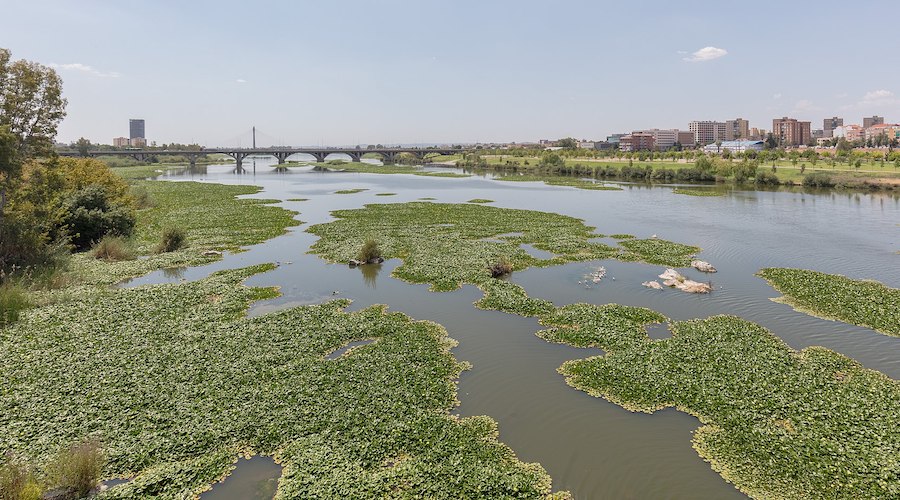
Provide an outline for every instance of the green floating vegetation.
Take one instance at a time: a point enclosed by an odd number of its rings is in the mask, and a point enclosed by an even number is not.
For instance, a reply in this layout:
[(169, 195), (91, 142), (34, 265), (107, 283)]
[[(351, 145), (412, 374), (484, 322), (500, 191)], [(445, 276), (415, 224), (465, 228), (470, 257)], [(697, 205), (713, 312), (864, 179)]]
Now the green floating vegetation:
[(396, 193), (377, 193), (376, 196), (395, 196), (398, 194)]
[(634, 411), (650, 413), (669, 406), (694, 415), (704, 424), (694, 435), (693, 446), (724, 478), (754, 498), (898, 498), (900, 492), (900, 384), (878, 372), (866, 369), (855, 361), (825, 348), (813, 347), (797, 352), (759, 325), (729, 315), (671, 323), (672, 338), (653, 341), (644, 333), (645, 324), (662, 321), (662, 316), (649, 310), (612, 305), (602, 306), (579, 304), (563, 307), (541, 317), (541, 322), (550, 328), (537, 334), (550, 341), (603, 348), (605, 355), (567, 362), (559, 369), (571, 386)]
[(111, 167), (112, 171), (118, 175), (128, 180), (139, 180), (155, 178), (163, 174), (168, 171), (177, 171), (186, 169), (186, 166), (178, 166), (155, 164), (148, 164), (150, 165), (131, 166), (115, 167)]
[(842, 276), (808, 270), (784, 268), (766, 268), (757, 273), (784, 296), (773, 300), (788, 304), (796, 310), (818, 317), (843, 321), (852, 324), (873, 329), (887, 335), (900, 336), (900, 289), (894, 289), (876, 281), (866, 280), (855, 280)]
[(680, 188), (676, 188), (672, 190), (674, 194), (678, 194), (691, 196), (706, 197), (718, 197), (725, 196), (725, 191), (708, 189), (696, 189)]
[(454, 178), (464, 178), (471, 177), (471, 174), (465, 174), (453, 172), (436, 172), (431, 171), (427, 172), (418, 172), (414, 175), (417, 175), (431, 177)]
[(436, 198), (430, 197), (421, 197), (423, 198), (418, 198), (418, 200), (425, 201), (429, 201), (436, 200)]
[(376, 174), (407, 174), (431, 177), (441, 177), (454, 178), (469, 177), (472, 175), (453, 172), (445, 172), (423, 171), (419, 166), (401, 165), (380, 165), (357, 162), (345, 162), (337, 164), (325, 166), (329, 169), (339, 171)]
[(495, 201), (493, 200), (480, 198), (476, 198), (474, 199), (468, 200), (467, 203), (484, 204), (488, 203), (492, 203)]
[(611, 238), (620, 240), (625, 239), (634, 239), (635, 237), (634, 235), (628, 234), (618, 233), (620, 234), (614, 234), (610, 235)]
[(523, 182), (543, 182), (548, 185), (573, 187), (581, 189), (592, 190), (617, 190), (621, 192), (622, 188), (575, 177), (556, 176), (548, 175), (535, 175), (528, 174), (524, 175), (507, 175), (494, 178), (500, 181)]
[[(334, 221), (312, 226), (307, 231), (320, 237), (309, 250), (333, 262), (346, 262), (356, 257), (355, 251), (375, 234), (385, 259), (400, 258), (404, 262), (392, 272), (395, 277), (413, 283), (429, 283), (433, 291), (453, 291), (463, 284), (474, 284), (486, 293), (478, 303), (479, 307), (529, 315), (553, 306), (549, 303), (528, 297), (521, 287), (508, 281), (491, 278), (489, 266), (502, 259), (508, 259), (514, 271), (534, 266), (550, 266), (568, 262), (614, 258), (627, 261), (643, 261), (672, 266), (688, 266), (692, 254), (699, 252), (699, 248), (658, 240), (633, 240), (635, 248), (618, 248), (588, 241), (596, 236), (591, 228), (578, 219), (548, 212), (501, 208), (469, 203), (447, 204), (428, 202), (411, 202), (394, 204), (371, 204), (359, 209), (333, 211)], [(531, 244), (536, 248), (556, 255), (550, 259), (537, 259), (521, 248), (521, 244)]]
[(285, 201), (294, 202), (298, 202), (309, 201), (309, 199), (307, 198), (290, 198)]
[[(144, 190), (154, 202), (153, 207), (137, 211), (137, 223), (132, 241), (135, 254), (149, 256), (144, 259), (115, 262), (105, 262), (94, 259), (88, 254), (74, 255), (70, 273), (82, 284), (112, 284), (159, 269), (199, 265), (218, 259), (218, 255), (203, 252), (239, 251), (242, 246), (257, 244), (285, 233), (287, 228), (301, 223), (293, 218), (297, 213), (270, 205), (278, 200), (240, 199), (235, 197), (258, 193), (262, 188), (247, 186), (237, 186), (190, 182), (140, 181), (133, 183)], [(158, 254), (154, 253), (165, 228), (180, 227), (186, 234), (186, 245), (178, 251)]]
[[(29, 311), (0, 335), (0, 448), (26, 460), (41, 476), (58, 450), (88, 437), (100, 441), (106, 460), (103, 478), (136, 476), (135, 480), (100, 493), (100, 498), (191, 498), (226, 474), (239, 453), (269, 454), (286, 467), (279, 483), (279, 498), (349, 498), (420, 497), (443, 498), (536, 498), (550, 493), (550, 478), (539, 465), (520, 463), (511, 450), (497, 441), (497, 425), (487, 417), (459, 419), (448, 414), (457, 402), (454, 380), (463, 368), (449, 353), (453, 343), (439, 324), (415, 321), (377, 305), (351, 314), (343, 311), (349, 300), (295, 308), (253, 318), (243, 316), (250, 302), (277, 294), (273, 289), (244, 287), (243, 279), (274, 267), (266, 265), (220, 272), (196, 282), (114, 290), (97, 286), (70, 290), (75, 299)], [(324, 355), (354, 340), (378, 339), (331, 362)]]
[(334, 192), (334, 194), (354, 194), (369, 190), (366, 188), (352, 188), (354, 189), (339, 190)]

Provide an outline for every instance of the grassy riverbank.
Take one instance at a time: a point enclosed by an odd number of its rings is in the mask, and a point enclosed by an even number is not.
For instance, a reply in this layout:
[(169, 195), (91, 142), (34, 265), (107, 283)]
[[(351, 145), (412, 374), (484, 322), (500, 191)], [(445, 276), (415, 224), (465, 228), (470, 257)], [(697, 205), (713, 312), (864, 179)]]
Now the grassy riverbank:
[[(58, 449), (90, 436), (100, 442), (107, 459), (103, 477), (138, 476), (133, 482), (108, 490), (102, 498), (189, 498), (225, 474), (239, 453), (272, 454), (286, 469), (279, 485), (279, 498), (362, 497), (422, 494), (437, 497), (533, 498), (549, 493), (550, 479), (538, 465), (519, 463), (509, 449), (496, 441), (496, 426), (490, 419), (479, 417), (459, 420), (448, 415), (455, 402), (454, 380), (463, 367), (449, 354), (452, 343), (441, 326), (372, 307), (358, 312), (343, 313), (348, 300), (295, 308), (252, 319), (242, 316), (250, 301), (275, 295), (273, 290), (243, 287), (240, 281), (271, 266), (218, 273), (198, 282), (111, 291), (96, 287), (73, 291), (73, 300), (30, 311), (0, 336), (0, 379), (5, 381), (0, 398), (0, 449), (12, 450), (42, 470)], [(330, 362), (323, 356), (349, 342), (364, 339), (377, 339)]]
[(900, 337), (900, 290), (888, 287), (878, 282), (869, 280), (855, 280), (842, 276), (801, 269), (767, 268), (760, 271), (759, 275), (784, 296), (773, 300), (787, 304), (799, 311), (823, 318), (837, 320), (873, 329), (887, 335)]

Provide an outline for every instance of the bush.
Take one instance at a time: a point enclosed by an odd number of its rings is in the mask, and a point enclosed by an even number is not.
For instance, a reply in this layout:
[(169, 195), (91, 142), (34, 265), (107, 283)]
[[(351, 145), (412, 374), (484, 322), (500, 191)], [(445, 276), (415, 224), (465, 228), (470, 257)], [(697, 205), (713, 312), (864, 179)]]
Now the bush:
[(28, 469), (17, 461), (12, 456), (8, 456), (0, 466), (0, 499), (5, 500), (38, 500), (42, 498), (42, 494), (41, 489), (34, 476)]
[(110, 261), (121, 261), (134, 259), (134, 256), (127, 243), (122, 237), (118, 236), (106, 235), (93, 248), (92, 253), (95, 258)]
[(361, 262), (365, 263), (382, 258), (382, 253), (377, 242), (373, 239), (368, 239), (363, 245), (358, 253), (357, 260)]
[(61, 489), (72, 493), (75, 498), (84, 498), (90, 491), (98, 486), (100, 474), (103, 466), (103, 458), (98, 442), (91, 440), (86, 440), (59, 453), (48, 469), (48, 485), (55, 489)]
[(779, 178), (773, 173), (768, 172), (764, 171), (759, 171), (756, 175), (755, 182), (759, 185), (776, 185), (780, 184)]
[(26, 294), (26, 290), (20, 285), (8, 280), (0, 285), (0, 326), (4, 326), (12, 323), (18, 320), (20, 313), (31, 306)]
[(67, 213), (64, 224), (70, 235), (72, 245), (78, 250), (86, 250), (93, 244), (107, 235), (129, 236), (133, 231), (136, 221), (132, 208), (128, 205), (114, 203), (104, 188), (99, 185), (92, 185), (75, 191), (64, 203)]
[(67, 244), (63, 241), (51, 241), (46, 233), (41, 230), (39, 222), (29, 217), (16, 214), (5, 214), (0, 225), (0, 273), (12, 274), (17, 271), (34, 267), (54, 267), (65, 259), (68, 254)]
[(564, 162), (563, 158), (559, 155), (555, 153), (549, 153), (542, 156), (539, 163), (539, 167), (560, 167), (564, 166)]
[(802, 185), (808, 187), (834, 187), (836, 183), (832, 180), (831, 176), (823, 172), (814, 172), (803, 177)]
[(492, 277), (496, 278), (510, 274), (513, 270), (512, 264), (507, 257), (503, 256), (495, 262), (489, 266), (489, 269)]
[(176, 251), (186, 246), (187, 242), (187, 236), (185, 231), (178, 227), (170, 227), (163, 230), (160, 242), (156, 249), (156, 253), (164, 253)]

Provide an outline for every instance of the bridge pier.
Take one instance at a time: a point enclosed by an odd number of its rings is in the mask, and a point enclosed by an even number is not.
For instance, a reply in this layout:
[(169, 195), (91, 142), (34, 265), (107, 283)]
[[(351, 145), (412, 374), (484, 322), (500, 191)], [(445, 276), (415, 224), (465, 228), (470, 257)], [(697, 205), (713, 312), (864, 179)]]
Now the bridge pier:
[(315, 152), (313, 153), (309, 153), (311, 154), (316, 158), (316, 162), (320, 163), (324, 163), (325, 159), (328, 154), (329, 153), (323, 152)]
[(236, 165), (237, 170), (243, 170), (242, 163), (243, 159), (250, 155), (250, 153), (238, 151), (225, 152), (230, 156), (231, 156), (235, 159)]
[(387, 165), (394, 164), (396, 159), (396, 153), (394, 152), (382, 152), (383, 159), (383, 163)]
[(350, 156), (352, 162), (357, 162), (357, 163), (361, 162), (363, 153), (361, 152), (347, 152), (348, 156)]
[(196, 161), (200, 154), (186, 154), (187, 160), (188, 158), (190, 168), (193, 169), (196, 167)]
[(287, 157), (288, 157), (293, 153), (287, 152), (274, 152), (273, 155), (278, 160), (278, 164), (281, 165), (285, 163)]

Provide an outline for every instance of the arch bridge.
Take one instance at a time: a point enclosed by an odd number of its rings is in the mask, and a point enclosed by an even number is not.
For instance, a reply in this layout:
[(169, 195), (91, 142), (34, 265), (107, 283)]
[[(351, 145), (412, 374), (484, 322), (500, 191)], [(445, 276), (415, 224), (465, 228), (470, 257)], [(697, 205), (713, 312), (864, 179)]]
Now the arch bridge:
[(430, 156), (462, 154), (469, 151), (464, 148), (376, 148), (372, 149), (352, 148), (206, 148), (199, 150), (150, 150), (146, 149), (136, 150), (102, 151), (94, 150), (84, 152), (63, 152), (59, 155), (72, 157), (85, 156), (89, 157), (104, 156), (122, 156), (131, 157), (139, 161), (146, 161), (149, 157), (164, 155), (173, 156), (177, 155), (186, 157), (193, 168), (198, 158), (211, 154), (224, 154), (233, 157), (237, 167), (242, 169), (242, 161), (249, 156), (272, 156), (276, 158), (279, 164), (284, 164), (288, 157), (297, 154), (309, 155), (315, 158), (316, 162), (324, 163), (330, 155), (341, 154), (349, 156), (352, 161), (359, 162), (365, 154), (376, 154), (381, 156), (385, 164), (394, 163), (399, 155), (405, 153), (412, 154), (417, 158), (423, 160)]

